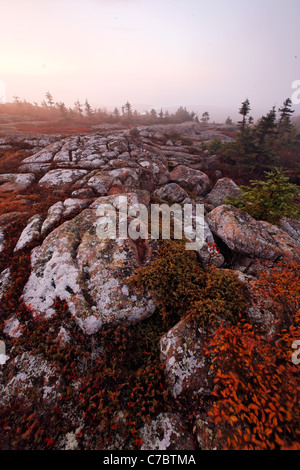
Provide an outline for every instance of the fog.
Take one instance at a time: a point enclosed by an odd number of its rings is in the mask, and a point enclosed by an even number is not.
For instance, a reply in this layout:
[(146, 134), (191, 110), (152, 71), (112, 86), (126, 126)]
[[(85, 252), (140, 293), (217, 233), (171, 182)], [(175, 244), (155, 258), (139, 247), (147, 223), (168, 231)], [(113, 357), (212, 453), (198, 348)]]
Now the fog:
[(229, 114), (236, 119), (239, 105), (247, 96), (250, 101), (253, 116), (256, 117), (273, 106), (280, 106), (284, 99), (292, 95), (292, 82), (300, 78), (300, 0), (253, 0), (249, 2), (237, 0), (92, 0), (0, 0), (1, 10), (0, 49), (0, 79), (6, 84), (6, 101), (12, 101), (15, 96), (40, 103), (44, 99), (46, 91), (50, 91), (56, 101), (64, 101), (67, 106), (73, 106), (75, 99), (84, 101), (86, 97), (92, 106), (109, 108), (123, 105), (127, 100), (140, 111), (152, 108), (170, 109), (182, 105), (199, 112), (210, 111), (212, 118), (216, 120)]

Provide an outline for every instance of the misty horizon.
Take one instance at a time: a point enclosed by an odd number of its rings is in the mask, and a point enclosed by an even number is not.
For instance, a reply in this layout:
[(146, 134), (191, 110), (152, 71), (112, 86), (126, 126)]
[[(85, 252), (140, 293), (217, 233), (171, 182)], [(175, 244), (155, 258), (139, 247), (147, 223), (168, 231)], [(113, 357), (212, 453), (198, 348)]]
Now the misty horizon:
[[(164, 113), (168, 112), (171, 115), (176, 113), (180, 108), (184, 108), (190, 113), (195, 113), (198, 117), (200, 119), (203, 113), (208, 112), (210, 122), (219, 123), (224, 123), (227, 118), (232, 118), (233, 123), (237, 123), (241, 118), (239, 111), (241, 103), (236, 106), (227, 107), (206, 105), (191, 105), (180, 104), (166, 107), (162, 106), (155, 107), (149, 104), (131, 103), (132, 111), (135, 111), (142, 116), (155, 110), (158, 116), (161, 111)], [(126, 102), (120, 104), (113, 104), (106, 106), (95, 106), (86, 98), (83, 100), (77, 100), (70, 104), (67, 108), (71, 110), (76, 108), (76, 101), (80, 102), (83, 109), (85, 101), (86, 99), (94, 112), (101, 111), (112, 115), (116, 107), (121, 114)], [(14, 102), (5, 101), (5, 104), (10, 105), (20, 102), (26, 102), (32, 105), (37, 105), (42, 108), (44, 103), (47, 101), (45, 93), (44, 99), (39, 103), (35, 102), (31, 103), (25, 97), (15, 96), (14, 98)], [(272, 107), (266, 108), (251, 109), (251, 115), (255, 121), (259, 120), (263, 114), (267, 113)], [(53, 100), (57, 107), (61, 103), (66, 104), (63, 99)], [(300, 114), (297, 114), (297, 105), (291, 108), (295, 110), (294, 118), (297, 118)], [(280, 105), (275, 106), (277, 112), (279, 112)]]
[[(280, 107), (285, 99), (292, 96), (292, 83), (300, 77), (300, 34), (298, 24), (300, 5), (297, 0), (277, 1), (272, 0), (254, 1), (248, 4), (232, 0), (225, 3), (218, 0), (209, 2), (190, 0), (157, 1), (137, 0), (99, 0), (48, 2), (11, 0), (2, 7), (4, 21), (0, 32), (1, 56), (0, 79), (5, 85), (7, 102), (12, 102), (14, 96), (40, 104), (49, 90), (56, 102), (62, 101), (70, 108), (78, 98), (82, 102), (87, 99), (93, 108), (107, 108), (120, 107), (128, 100), (140, 113), (154, 109), (172, 110), (182, 106), (200, 113), (208, 111), (213, 121), (224, 120), (229, 115), (237, 121), (240, 103), (248, 98), (251, 105), (251, 114), (256, 119), (274, 106)], [(295, 115), (300, 113), (295, 105)]]

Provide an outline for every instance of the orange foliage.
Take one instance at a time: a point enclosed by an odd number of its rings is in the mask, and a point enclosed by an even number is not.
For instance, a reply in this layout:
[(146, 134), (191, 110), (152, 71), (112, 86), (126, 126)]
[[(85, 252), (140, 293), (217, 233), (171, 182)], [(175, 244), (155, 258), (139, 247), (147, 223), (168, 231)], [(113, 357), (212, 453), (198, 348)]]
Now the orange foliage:
[(288, 314), (289, 326), (286, 330), (281, 331), (274, 344), (269, 342), (256, 332), (253, 326), (243, 321), (232, 327), (220, 326), (210, 337), (205, 353), (210, 356), (215, 376), (215, 389), (213, 393), (215, 400), (209, 412), (212, 422), (218, 427), (219, 437), (227, 439), (227, 449), (267, 450), (280, 449), (300, 449), (299, 439), (300, 435), (298, 426), (300, 416), (299, 399), (299, 366), (292, 361), (292, 345), (295, 340), (300, 339), (300, 280), (299, 265), (292, 263), (285, 265), (281, 263), (263, 274), (257, 282), (257, 288), (275, 301), (274, 309), (281, 307)]
[(1, 174), (5, 173), (14, 172), (16, 168), (22, 161), (22, 160), (28, 156), (25, 151), (19, 150), (17, 151), (2, 151), (0, 154), (0, 172)]
[(11, 212), (22, 212), (27, 209), (26, 208), (26, 204), (24, 204), (24, 199), (16, 199), (16, 193), (14, 192), (4, 192), (0, 194), (0, 215), (5, 214)]
[(258, 280), (255, 284), (255, 287), (259, 294), (263, 295), (265, 298), (269, 298), (276, 307), (277, 313), (283, 315), (286, 324), (290, 325), (294, 323), (294, 316), (296, 312), (300, 307), (300, 263), (292, 262), (287, 263), (280, 260), (272, 269), (264, 270), (262, 271)]
[(27, 220), (33, 215), (39, 213), (46, 213), (50, 206), (63, 199), (67, 197), (67, 195), (62, 193), (55, 195), (49, 190), (43, 190), (43, 197), (41, 197), (41, 188), (35, 188), (33, 194), (24, 194), (20, 196), (14, 191), (10, 192), (6, 192), (0, 193), (0, 215), (5, 214), (11, 212), (22, 212), (25, 218), (26, 215)]

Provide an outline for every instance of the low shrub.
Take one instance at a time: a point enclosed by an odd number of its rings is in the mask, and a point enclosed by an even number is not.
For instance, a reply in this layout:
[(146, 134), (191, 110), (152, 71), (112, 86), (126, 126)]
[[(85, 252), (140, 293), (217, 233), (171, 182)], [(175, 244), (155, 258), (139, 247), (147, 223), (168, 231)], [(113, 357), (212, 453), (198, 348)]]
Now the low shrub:
[(253, 325), (242, 321), (232, 327), (221, 325), (211, 334), (206, 347), (206, 353), (210, 358), (215, 376), (214, 402), (209, 412), (210, 418), (217, 428), (220, 440), (227, 442), (226, 449), (252, 449), (259, 450), (300, 449), (299, 440), (300, 434), (298, 425), (300, 416), (299, 397), (299, 364), (293, 360), (293, 345), (300, 337), (300, 277), (299, 264), (293, 262), (287, 263), (280, 262), (272, 268), (262, 271), (255, 287), (261, 296), (271, 300), (269, 307), (274, 315), (286, 313), (286, 325), (271, 342), (260, 334)]
[(206, 272), (199, 264), (196, 252), (186, 251), (184, 241), (164, 240), (160, 243), (157, 258), (148, 266), (141, 268), (129, 282), (134, 286), (146, 291), (150, 291), (162, 315), (164, 321), (170, 317), (178, 319), (190, 313), (200, 324), (214, 324), (219, 318), (236, 324), (246, 307), (246, 290), (243, 284), (234, 273), (217, 269), (212, 266)]
[(199, 293), (205, 285), (205, 272), (200, 266), (198, 262), (196, 253), (191, 251), (186, 251), (184, 241), (162, 240), (159, 247), (157, 258), (152, 261), (151, 265), (141, 268), (136, 275), (129, 280), (130, 284), (145, 291), (150, 291), (154, 298), (157, 306), (160, 310), (164, 321), (171, 315), (177, 319), (184, 315), (193, 303), (199, 299)]
[(223, 202), (231, 204), (238, 208), (247, 212), (253, 217), (258, 220), (264, 220), (272, 224), (279, 224), (282, 217), (295, 218), (299, 218), (299, 211), (297, 206), (293, 200), (295, 196), (299, 194), (299, 188), (295, 185), (289, 182), (288, 176), (280, 169), (274, 169), (274, 171), (266, 172), (266, 181), (252, 180), (250, 187), (245, 186), (241, 186), (242, 193), (236, 197), (229, 197)]
[(191, 311), (196, 322), (202, 326), (209, 325), (214, 325), (221, 321), (225, 321), (235, 325), (242, 317), (247, 307), (247, 291), (245, 285), (237, 278), (236, 274), (228, 270), (223, 271), (212, 266), (207, 272), (205, 288), (201, 292), (201, 299), (193, 304)]
[[(269, 343), (256, 333), (252, 325), (245, 323), (240, 323), (232, 328), (225, 328), (221, 326), (215, 331), (210, 340), (207, 353), (212, 361), (212, 368), (215, 372), (215, 388), (213, 394), (216, 400), (209, 411), (210, 420), (217, 426), (219, 437), (227, 442), (226, 449), (241, 450), (261, 450), (300, 449), (299, 440), (299, 421), (300, 413), (298, 397), (299, 386), (298, 377), (298, 366), (293, 364), (291, 359), (292, 355), (291, 345), (295, 337), (296, 330), (291, 330), (281, 335), (275, 346)], [(297, 333), (298, 339), (300, 331), (298, 323)]]

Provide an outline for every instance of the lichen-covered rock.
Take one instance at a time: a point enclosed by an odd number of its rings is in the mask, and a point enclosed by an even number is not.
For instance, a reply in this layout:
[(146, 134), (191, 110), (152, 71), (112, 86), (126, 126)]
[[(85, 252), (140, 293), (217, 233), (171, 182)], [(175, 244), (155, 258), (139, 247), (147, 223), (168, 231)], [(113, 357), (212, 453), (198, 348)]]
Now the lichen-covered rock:
[(57, 402), (60, 391), (61, 379), (54, 367), (40, 355), (33, 355), (27, 351), (13, 359), (6, 362), (5, 369), (6, 373), (4, 378), (0, 376), (0, 406), (7, 406), (17, 392), (19, 397), (32, 393), (34, 391), (35, 396), (49, 403), (53, 403)]
[[(6, 364), (6, 363), (10, 358), (10, 357), (6, 355), (6, 346), (4, 342), (5, 341), (0, 340), (0, 366), (2, 366)], [(1, 391), (1, 387), (2, 371), (0, 367), (0, 369), (0, 389)], [(1, 407), (1, 403), (0, 401), (0, 405)]]
[(52, 230), (53, 227), (64, 217), (68, 217), (77, 212), (84, 209), (90, 205), (92, 201), (89, 199), (77, 199), (69, 198), (64, 201), (59, 201), (49, 208), (47, 216), (42, 225), (41, 230), (41, 235), (44, 235)]
[(119, 179), (109, 175), (103, 174), (102, 172), (98, 172), (90, 178), (86, 183), (85, 186), (89, 188), (92, 188), (95, 194), (99, 196), (104, 196), (108, 194), (109, 190), (113, 184), (121, 184), (120, 180)]
[(1, 272), (0, 275), (0, 302), (3, 297), (4, 296), (7, 289), (10, 286), (11, 282), (11, 272), (10, 268), (7, 268)]
[(6, 335), (12, 338), (17, 338), (21, 336), (22, 334), (22, 327), (18, 319), (14, 316), (10, 318), (5, 322), (3, 331), (5, 335)]
[(231, 197), (235, 197), (239, 195), (241, 191), (238, 185), (230, 178), (225, 177), (218, 180), (210, 193), (205, 197), (208, 201), (216, 206), (218, 206), (222, 204), (226, 197), (230, 196)]
[(72, 168), (73, 167), (87, 169), (95, 169), (100, 168), (105, 164), (105, 160), (102, 157), (102, 152), (107, 150), (106, 145), (103, 145), (103, 140), (95, 138), (95, 136), (72, 136), (72, 137), (65, 139), (61, 150), (57, 152), (53, 158), (52, 162), (61, 168), (64, 167)]
[(35, 176), (31, 173), (21, 173), (17, 174), (0, 174), (0, 192), (10, 192), (14, 191), (19, 192), (27, 189), (33, 184), (35, 180)]
[[(126, 325), (137, 322), (149, 316), (154, 312), (155, 306), (150, 296), (139, 294), (130, 290), (124, 281), (125, 277), (130, 276), (141, 264), (141, 248), (131, 239), (118, 240), (104, 239), (99, 239), (96, 231), (99, 218), (96, 211), (100, 204), (109, 203), (117, 207), (119, 203), (119, 195), (99, 199), (73, 219), (63, 224), (51, 232), (40, 247), (34, 249), (31, 256), (32, 272), (24, 289), (23, 298), (26, 304), (32, 308), (36, 315), (53, 316), (55, 312), (53, 305), (56, 298), (66, 301), (71, 312), (75, 316), (80, 327), (88, 334), (96, 333), (104, 324), (121, 324)], [(147, 257), (151, 257), (151, 245), (155, 242), (145, 240), (143, 250), (143, 263)], [(137, 202), (136, 195), (128, 194), (127, 197)]]
[(180, 203), (190, 198), (187, 192), (176, 183), (170, 183), (168, 184), (163, 186), (154, 191), (153, 195), (161, 199), (164, 199), (171, 203)]
[(161, 338), (160, 343), (160, 359), (165, 368), (165, 372), (170, 384), (170, 391), (174, 398), (181, 396), (200, 396), (209, 395), (213, 389), (212, 373), (209, 367), (209, 362), (204, 353), (204, 346), (207, 334), (203, 328), (198, 328), (188, 318), (184, 318)]
[(63, 145), (64, 141), (63, 140), (59, 140), (52, 143), (44, 148), (24, 159), (20, 167), (20, 170), (25, 171), (29, 171), (33, 173), (37, 173), (46, 172), (49, 168), (54, 157), (56, 153), (60, 151)]
[(33, 162), (35, 163), (23, 163), (19, 168), (20, 170), (29, 172), (38, 175), (46, 173), (50, 168), (51, 167), (51, 163)]
[(63, 448), (63, 450), (70, 451), (79, 449), (78, 448), (78, 441), (76, 437), (76, 433), (72, 433), (71, 432), (67, 433), (64, 439)]
[(5, 237), (4, 232), (0, 227), (0, 254), (4, 249), (4, 245)]
[(33, 216), (28, 220), (27, 225), (22, 232), (14, 250), (15, 252), (23, 249), (26, 245), (31, 243), (36, 240), (37, 240), (40, 235), (40, 233), (42, 222), (42, 216), (38, 214), (37, 214)]
[(296, 244), (300, 246), (300, 222), (299, 220), (291, 219), (285, 217), (281, 219), (280, 224), (280, 228), (286, 232), (294, 239)]
[(120, 154), (128, 151), (129, 149), (128, 141), (127, 141), (125, 137), (116, 137), (108, 142), (108, 148), (109, 150), (118, 152)]
[(171, 413), (161, 413), (149, 424), (145, 424), (140, 431), (140, 436), (143, 442), (141, 450), (193, 450), (195, 448), (192, 435), (189, 432), (183, 420), (179, 415)]
[[(106, 136), (100, 135), (72, 136), (52, 144), (33, 155), (24, 159), (19, 169), (45, 175), (40, 181), (41, 186), (56, 188), (63, 185), (74, 183), (74, 190), (81, 189), (88, 179), (92, 179), (87, 187), (95, 189), (97, 195), (104, 195), (108, 193), (107, 183), (99, 187), (101, 177), (113, 179), (115, 185), (118, 181), (130, 188), (140, 188), (153, 190), (155, 185), (166, 184), (170, 178), (166, 159), (158, 147), (149, 145), (145, 150), (138, 139), (125, 131)], [(76, 173), (61, 173), (65, 171), (78, 171), (90, 170), (89, 178), (76, 178)], [(96, 169), (102, 170), (94, 179)], [(58, 180), (56, 185), (55, 180)]]
[(86, 198), (88, 199), (96, 197), (94, 191), (90, 188), (81, 188), (72, 192), (71, 195), (72, 198)]
[(202, 263), (205, 267), (210, 266), (214, 266), (219, 268), (222, 267), (225, 261), (224, 256), (220, 252), (216, 244), (212, 233), (205, 219), (204, 222), (204, 242), (202, 248), (198, 252), (199, 257)]
[(144, 189), (151, 191), (154, 187), (153, 176), (150, 171), (146, 171), (142, 168), (136, 168), (122, 167), (107, 172), (107, 175), (115, 180), (117, 184), (121, 183), (123, 185), (133, 189), (139, 188)]
[(131, 136), (136, 139), (138, 139), (140, 136), (140, 132), (137, 127), (132, 127), (134, 128), (131, 128), (129, 132), (130, 136)]
[(287, 327), (286, 318), (283, 311), (276, 304), (273, 299), (262, 294), (261, 290), (257, 288), (257, 280), (255, 277), (236, 271), (240, 280), (246, 284), (248, 295), (248, 307), (246, 313), (246, 318), (260, 333), (264, 337), (269, 341), (275, 341), (278, 334), (283, 328)]
[(223, 205), (217, 207), (207, 215), (206, 220), (212, 232), (218, 237), (234, 252), (249, 256), (252, 258), (258, 258), (268, 260), (277, 260), (282, 258), (289, 259), (300, 260), (300, 250), (295, 241), (288, 233), (276, 226), (264, 221), (258, 221), (252, 218), (249, 214), (230, 205)]
[[(140, 157), (138, 160), (139, 165), (146, 170), (146, 174), (151, 175), (151, 179), (152, 179), (155, 186), (160, 186), (169, 182), (170, 178), (170, 174), (167, 167), (167, 163), (166, 159), (161, 156), (157, 156), (155, 155), (151, 157), (147, 155), (146, 157)], [(152, 188), (148, 188), (149, 190)], [(143, 185), (140, 186), (143, 187)]]
[(59, 201), (53, 205), (48, 209), (48, 213), (46, 218), (43, 223), (41, 229), (41, 234), (43, 235), (50, 231), (54, 226), (61, 218), (63, 214), (65, 208), (64, 207), (63, 201)]
[(171, 181), (176, 182), (185, 189), (192, 191), (195, 195), (200, 196), (205, 196), (210, 191), (211, 187), (209, 179), (207, 175), (199, 170), (192, 169), (183, 165), (179, 165), (170, 173)]
[(42, 177), (39, 181), (39, 186), (47, 188), (56, 188), (61, 190), (73, 184), (85, 175), (87, 174), (87, 171), (82, 169), (81, 170), (77, 169), (58, 169), (56, 170), (51, 170)]
[(86, 208), (91, 204), (92, 200), (88, 199), (82, 199), (68, 198), (63, 202), (64, 208), (63, 216), (65, 217), (69, 217), (70, 216), (76, 212), (81, 211)]

